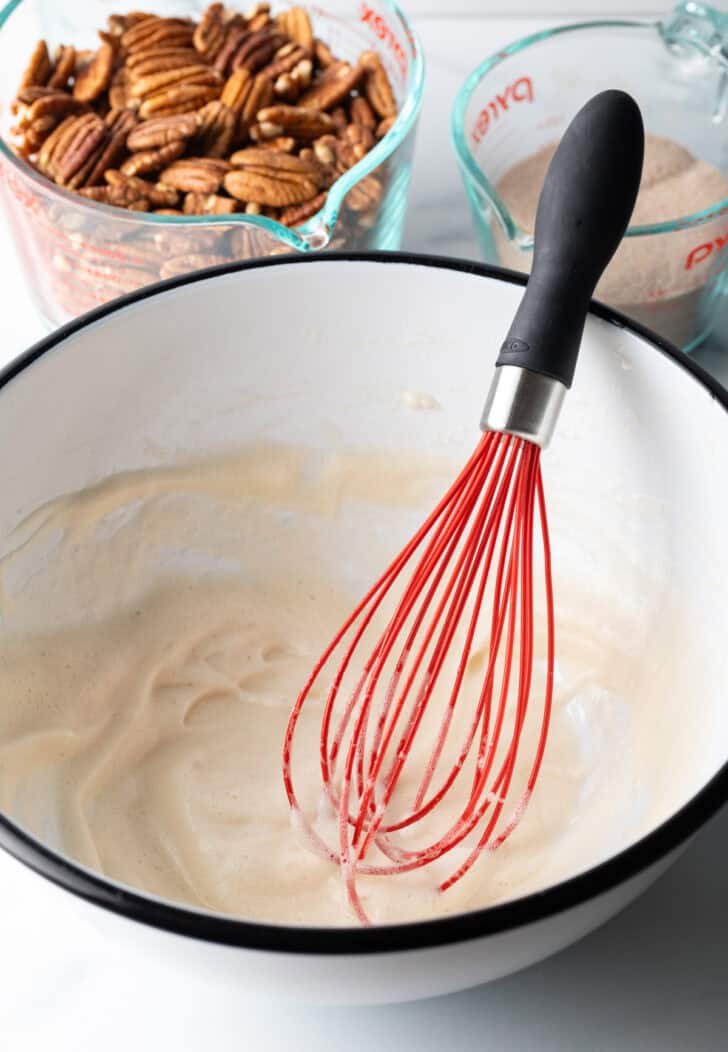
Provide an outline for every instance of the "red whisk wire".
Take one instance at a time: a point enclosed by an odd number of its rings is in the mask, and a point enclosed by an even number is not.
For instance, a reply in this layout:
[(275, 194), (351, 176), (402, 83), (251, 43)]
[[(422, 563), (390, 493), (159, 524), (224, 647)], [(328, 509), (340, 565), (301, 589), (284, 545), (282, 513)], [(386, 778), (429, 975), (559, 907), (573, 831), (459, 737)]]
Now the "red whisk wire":
[[(295, 818), (314, 849), (340, 866), (350, 904), (362, 923), (369, 921), (356, 883), (361, 876), (393, 876), (431, 865), (462, 845), (465, 855), (448, 875), (436, 879), (441, 892), (463, 878), (484, 852), (496, 850), (516, 828), (536, 785), (547, 741), (553, 694), (554, 623), (551, 557), (538, 446), (497, 432), (486, 432), (467, 464), (435, 509), (351, 614), (319, 660), (291, 711), (283, 748), (283, 783)], [(294, 788), (292, 750), (303, 708), (326, 674), (329, 681), (321, 715), (319, 746), (322, 795), (335, 818), (337, 832), (331, 843), (316, 817), (304, 814)], [(534, 717), (534, 543), (540, 535), (546, 636), (545, 677)], [(480, 650), (485, 655), (481, 680), (469, 711), (474, 667)], [(531, 765), (520, 764), (526, 725), (535, 741)], [(393, 592), (408, 564), (414, 564), (398, 597)], [(435, 732), (422, 730), (428, 711), (436, 715)], [(448, 658), (457, 653), (453, 672)], [(441, 807), (448, 799), (449, 816)]]

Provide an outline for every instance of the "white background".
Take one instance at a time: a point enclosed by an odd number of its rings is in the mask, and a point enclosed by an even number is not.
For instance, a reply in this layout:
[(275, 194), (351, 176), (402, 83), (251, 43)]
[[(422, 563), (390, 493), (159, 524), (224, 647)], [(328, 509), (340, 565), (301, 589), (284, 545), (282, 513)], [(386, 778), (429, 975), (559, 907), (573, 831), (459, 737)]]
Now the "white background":
[[(23, 906), (30, 873), (0, 852), (0, 1052), (167, 1052), (173, 1050), (284, 1052), (359, 1052), (497, 1050), (512, 1052), (721, 1052), (728, 1047), (728, 893), (728, 814), (723, 814), (704, 831), (677, 865), (641, 900), (600, 931), (543, 964), (485, 988), (415, 1005), (355, 1010), (319, 1010), (222, 1000), (218, 992), (190, 980), (181, 990), (149, 961), (140, 960), (132, 975), (117, 962), (113, 946), (57, 908), (57, 893), (47, 885), (32, 916)], [(477, 258), (477, 251), (449, 140), (449, 110), (455, 93), (467, 73), (494, 48), (555, 21), (553, 16), (518, 19), (474, 17), (416, 17), (428, 60), (428, 85), (420, 131), (404, 247)], [(43, 333), (29, 300), (16, 258), (0, 219), (0, 365)], [(701, 355), (702, 362), (728, 380), (724, 358), (708, 351)], [(446, 11), (486, 11), (506, 7), (459, 0)], [(426, 0), (407, 0), (408, 11), (444, 11), (447, 5)], [(582, 10), (597, 14), (597, 5), (580, 0)]]

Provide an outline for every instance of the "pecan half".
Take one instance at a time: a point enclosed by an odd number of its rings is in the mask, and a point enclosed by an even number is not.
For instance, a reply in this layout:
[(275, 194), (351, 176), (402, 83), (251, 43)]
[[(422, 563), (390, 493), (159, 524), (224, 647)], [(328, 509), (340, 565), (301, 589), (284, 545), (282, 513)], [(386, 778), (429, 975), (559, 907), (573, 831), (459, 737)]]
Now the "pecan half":
[(115, 52), (117, 52), (119, 47), (119, 38), (116, 36), (104, 30), (98, 30), (97, 33), (101, 43), (110, 45)]
[(270, 3), (264, 2), (258, 2), (247, 12), (248, 28), (253, 31), (256, 31), (271, 23), (270, 8)]
[(218, 99), (208, 103), (198, 113), (200, 127), (197, 140), (197, 147), (200, 154), (214, 158), (224, 157), (229, 151), (237, 125), (237, 114), (224, 103)]
[(165, 258), (173, 256), (197, 252), (210, 253), (214, 252), (219, 244), (219, 234), (217, 230), (197, 226), (192, 228), (180, 226), (170, 229), (161, 228), (154, 233), (154, 243), (156, 251)]
[(173, 207), (178, 203), (179, 195), (175, 189), (168, 185), (164, 185), (160, 183), (154, 184), (136, 177), (127, 175), (119, 171), (113, 170), (106, 170), (105, 175), (106, 182), (113, 188), (118, 188), (131, 195), (147, 199), (152, 206), (159, 207)]
[(356, 146), (362, 146), (367, 151), (373, 148), (376, 142), (374, 133), (366, 126), (359, 124), (349, 124), (339, 133), (342, 140)]
[(261, 146), (243, 148), (233, 153), (230, 158), (231, 165), (235, 168), (247, 167), (262, 164), (272, 165), (281, 169), (305, 174), (314, 179), (318, 178), (320, 167), (317, 161), (303, 162), (298, 158), (276, 153)]
[(51, 76), (48, 82), (48, 86), (60, 89), (64, 89), (68, 86), (68, 82), (75, 70), (75, 60), (76, 52), (73, 46), (60, 45), (56, 50), (54, 58), (55, 67)]
[(313, 52), (314, 44), (313, 31), (308, 13), (303, 7), (295, 6), (279, 14), (277, 18), (277, 22), (281, 30), (292, 40), (304, 48), (309, 53)]
[(83, 187), (94, 185), (102, 181), (103, 169), (99, 176), (99, 163), (102, 155), (105, 151), (108, 139), (107, 133), (94, 149), (90, 150), (85, 161), (73, 176), (65, 183), (69, 189), (77, 190)]
[(106, 186), (82, 187), (78, 192), (83, 196), (95, 202), (126, 208), (136, 211), (149, 211), (151, 207), (148, 197), (141, 196), (135, 188), (128, 186)]
[(313, 72), (313, 63), (308, 59), (302, 59), (290, 72), (281, 74), (274, 83), (274, 93), (283, 100), (289, 102), (296, 101), (302, 93), (310, 86)]
[(13, 112), (16, 113), (31, 105), (38, 99), (56, 94), (58, 90), (49, 86), (37, 85), (29, 85), (19, 90), (13, 104)]
[(39, 171), (51, 179), (55, 179), (56, 165), (62, 155), (73, 133), (78, 118), (74, 116), (69, 116), (62, 121), (52, 132), (45, 141), (38, 154), (37, 165)]
[(397, 107), (389, 80), (380, 58), (374, 51), (366, 51), (360, 56), (359, 64), (366, 72), (364, 83), (364, 90), (366, 97), (374, 111), (382, 118), (386, 118), (396, 115)]
[(172, 116), (197, 110), (207, 102), (219, 96), (221, 86), (190, 83), (181, 83), (146, 97), (139, 107), (139, 114), (143, 121), (153, 117)]
[(254, 125), (251, 129), (251, 138), (259, 149), (280, 151), (286, 153), (293, 153), (297, 147), (296, 139), (291, 136), (278, 136), (272, 139), (268, 140), (258, 138), (258, 126)]
[(223, 3), (211, 3), (204, 12), (194, 32), (193, 43), (196, 50), (208, 61), (212, 62), (221, 49), (225, 39), (225, 12)]
[(36, 152), (42, 145), (57, 124), (57, 118), (50, 116), (41, 117), (33, 121), (27, 128), (24, 135), (24, 149), (30, 154)]
[(349, 123), (346, 111), (343, 105), (339, 105), (331, 111), (331, 115), (339, 135), (343, 132)]
[(279, 76), (292, 70), (302, 61), (309, 61), (307, 50), (297, 44), (289, 42), (278, 49), (270, 63), (264, 67), (263, 71), (273, 80)]
[(101, 182), (106, 170), (115, 167), (126, 153), (126, 144), (128, 136), (136, 124), (136, 119), (133, 113), (127, 110), (110, 111), (106, 118), (106, 123), (109, 129), (108, 138), (98, 158), (85, 179), (85, 184), (89, 187)]
[(10, 143), (10, 151), (17, 157), (26, 161), (31, 167), (35, 167), (31, 155), (34, 151), (33, 147), (23, 138), (21, 142)]
[(114, 49), (108, 44), (101, 44), (92, 59), (81, 71), (77, 72), (73, 90), (74, 98), (84, 102), (91, 102), (98, 98), (109, 86), (113, 69), (114, 55)]
[(206, 194), (212, 194), (217, 192), (222, 184), (225, 174), (230, 171), (231, 167), (230, 163), (223, 160), (204, 157), (192, 157), (179, 160), (163, 170), (160, 175), (160, 182), (184, 192), (196, 192)]
[(335, 63), (336, 61), (329, 47), (321, 39), (314, 39), (314, 55), (318, 66), (322, 69), (327, 69)]
[(377, 124), (376, 135), (378, 139), (382, 138), (389, 132), (396, 122), (397, 118), (395, 114), (393, 116), (385, 118)]
[(37, 99), (28, 107), (21, 120), (21, 128), (26, 124), (31, 124), (40, 118), (50, 116), (54, 117), (57, 121), (70, 114), (77, 114), (87, 109), (86, 104), (59, 90), (46, 93)]
[(77, 75), (85, 69), (93, 59), (96, 52), (92, 49), (76, 49), (75, 55), (74, 72), (74, 76)]
[(340, 174), (357, 164), (366, 154), (367, 150), (360, 144), (353, 144), (344, 140), (338, 140), (336, 145), (337, 167)]
[(339, 145), (337, 140), (332, 134), (321, 138), (313, 143), (313, 148), (314, 154), (321, 165), (332, 166), (336, 163), (337, 159)]
[(320, 189), (329, 189), (340, 173), (338, 165), (322, 164), (313, 148), (307, 147), (299, 151), (299, 158), (306, 161), (317, 163), (319, 172), (319, 185)]
[(219, 215), (235, 213), (239, 208), (238, 202), (230, 198), (214, 194), (193, 193), (186, 193), (183, 206), (184, 214), (202, 215), (207, 214)]
[(274, 84), (274, 94), (280, 101), (291, 103), (295, 102), (301, 94), (301, 90), (290, 73), (284, 73), (277, 78)]
[(39, 40), (32, 53), (28, 64), (21, 78), (18, 91), (32, 85), (45, 85), (52, 73), (52, 65), (45, 40)]
[(213, 67), (222, 74), (230, 74), (232, 60), (248, 30), (246, 20), (241, 16), (237, 15), (232, 17), (225, 27), (225, 35), (223, 43), (213, 61)]
[(382, 183), (375, 175), (367, 175), (353, 186), (345, 198), (346, 205), (354, 212), (362, 212), (379, 204), (383, 191)]
[(185, 140), (179, 139), (155, 149), (142, 150), (134, 153), (123, 162), (120, 169), (124, 174), (131, 176), (143, 175), (159, 171), (181, 156), (184, 152), (186, 147)]
[(76, 118), (76, 125), (64, 151), (63, 156), (58, 159), (55, 179), (61, 185), (68, 184), (92, 158), (105, 137), (107, 130), (103, 120), (95, 113), (81, 115)]
[(132, 77), (130, 91), (132, 97), (143, 99), (183, 84), (189, 84), (215, 86), (222, 86), (222, 78), (213, 70), (203, 64), (199, 63), (195, 65), (178, 67), (146, 75), (137, 79)]
[(271, 138), (283, 135), (292, 135), (304, 141), (311, 141), (334, 130), (334, 122), (328, 114), (301, 107), (281, 104), (260, 109), (257, 114), (257, 123), (263, 138)]
[(331, 66), (313, 82), (310, 88), (305, 91), (298, 101), (298, 105), (305, 108), (323, 111), (328, 110), (342, 102), (360, 82), (364, 74), (364, 70), (362, 66), (353, 67), (343, 62)]
[(271, 82), (267, 76), (261, 73), (255, 76), (249, 91), (239, 112), (238, 121), (235, 137), (235, 145), (244, 143), (248, 138), (250, 128), (256, 118), (258, 112), (272, 101), (273, 95), (273, 88)]
[(257, 29), (262, 27), (263, 25), (270, 24), (273, 20), (271, 13), (271, 3), (266, 0), (258, 0), (246, 13), (250, 26)]
[(374, 131), (377, 125), (377, 117), (367, 99), (363, 96), (357, 96), (352, 99), (350, 106), (351, 123), (362, 125), (372, 131)]
[(164, 47), (160, 48), (153, 48), (137, 52), (127, 57), (124, 67), (133, 79), (138, 79), (147, 75), (193, 65), (205, 65), (204, 61), (194, 48)]
[(129, 28), (128, 16), (116, 14), (112, 14), (107, 17), (107, 30), (109, 34), (118, 38)]
[(272, 26), (267, 26), (251, 33), (246, 33), (234, 55), (231, 64), (233, 70), (244, 66), (252, 72), (258, 72), (269, 63), (277, 50), (285, 41), (284, 35)]
[(223, 103), (236, 114), (240, 112), (251, 89), (253, 81), (253, 76), (247, 68), (243, 67), (232, 73), (225, 82), (220, 98)]
[(274, 238), (266, 232), (250, 224), (240, 224), (230, 231), (228, 238), (231, 256), (236, 259), (244, 259), (256, 256), (267, 256), (288, 251), (287, 246), (282, 246), (279, 240)]
[(129, 77), (128, 72), (125, 67), (121, 67), (113, 73), (109, 89), (109, 103), (112, 109), (121, 109), (129, 106), (130, 98), (128, 93), (129, 81)]
[(230, 161), (237, 167), (225, 176), (224, 185), (229, 194), (239, 200), (277, 207), (283, 207), (303, 203), (316, 196), (322, 181), (322, 173), (319, 164), (280, 152), (250, 148), (234, 153)]
[(294, 227), (301, 224), (306, 221), (318, 212), (323, 206), (326, 200), (327, 193), (324, 190), (313, 198), (303, 204), (289, 207), (282, 210), (279, 218), (280, 222), (289, 227)]
[(129, 29), (133, 26), (152, 17), (148, 12), (129, 12), (123, 15), (115, 14), (108, 16), (107, 21), (107, 28), (110, 35), (119, 38)]
[(123, 33), (120, 40), (123, 51), (129, 54), (154, 47), (185, 47), (191, 45), (194, 31), (194, 26), (188, 20), (177, 18), (164, 18), (152, 15), (138, 21)]
[(127, 145), (130, 151), (157, 149), (174, 142), (189, 140), (197, 132), (199, 125), (197, 113), (186, 113), (173, 116), (150, 119), (139, 125), (132, 131), (127, 140)]
[(56, 89), (52, 87), (44, 87), (39, 84), (33, 84), (21, 89), (11, 105), (11, 113), (18, 115), (18, 123), (10, 129), (12, 135), (22, 137), (26, 130), (34, 121), (32, 114), (34, 104), (40, 100), (52, 97), (57, 95)]
[[(126, 206), (131, 211), (149, 212), (153, 210), (147, 198), (141, 198), (134, 201)], [(110, 188), (112, 193), (113, 193), (113, 189)]]
[(243, 121), (251, 122), (260, 110), (271, 102), (273, 97), (273, 92), (272, 83), (266, 75), (261, 73), (254, 77), (250, 92), (243, 105), (241, 112), (241, 117)]

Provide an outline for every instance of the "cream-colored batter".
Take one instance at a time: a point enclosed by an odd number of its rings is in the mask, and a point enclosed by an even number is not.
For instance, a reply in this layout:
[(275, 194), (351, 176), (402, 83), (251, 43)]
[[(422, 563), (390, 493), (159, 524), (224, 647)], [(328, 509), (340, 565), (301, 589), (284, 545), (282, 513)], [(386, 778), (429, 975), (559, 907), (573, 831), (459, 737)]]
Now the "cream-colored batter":
[[(40, 839), (110, 877), (162, 897), (225, 913), (283, 923), (340, 925), (353, 922), (336, 867), (312, 854), (292, 824), (281, 780), (280, 749), (289, 710), (314, 661), (364, 586), (400, 545), (453, 475), (456, 465), (422, 458), (356, 453), (329, 456), (281, 447), (244, 449), (239, 456), (180, 468), (120, 475), (39, 509), (22, 523), (0, 551), (0, 808)], [(668, 626), (664, 666), (651, 674), (646, 692), (627, 623), (610, 622), (607, 651), (580, 607), (580, 596), (565, 589), (558, 627), (558, 676), (552, 730), (541, 779), (522, 824), (499, 851), (485, 855), (464, 881), (442, 896), (434, 891), (438, 874), (429, 870), (394, 878), (362, 878), (359, 886), (369, 917), (379, 923), (436, 915), (493, 903), (543, 887), (590, 865), (632, 840), (662, 815), (661, 766), (653, 744), (655, 706), (671, 704), (661, 692), (673, 674)], [(318, 707), (302, 720), (297, 785), (310, 808), (318, 806)], [(482, 669), (474, 658), (467, 676), (476, 684)]]

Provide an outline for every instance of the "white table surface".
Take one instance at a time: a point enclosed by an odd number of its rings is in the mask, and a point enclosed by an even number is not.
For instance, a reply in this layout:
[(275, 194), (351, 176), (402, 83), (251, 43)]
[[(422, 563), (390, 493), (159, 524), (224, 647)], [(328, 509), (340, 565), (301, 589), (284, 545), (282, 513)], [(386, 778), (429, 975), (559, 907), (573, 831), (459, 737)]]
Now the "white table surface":
[[(258, 1052), (367, 1052), (505, 1049), (521, 1052), (599, 1052), (609, 1050), (717, 1052), (728, 1047), (728, 811), (706, 828), (674, 868), (634, 905), (594, 935), (540, 965), (486, 987), (414, 1005), (338, 1010), (243, 1005), (191, 980), (182, 990), (150, 962), (141, 961), (130, 975), (98, 933), (57, 912), (54, 895), (30, 917), (22, 907), (27, 870), (0, 853), (0, 1051), (5, 1052), (103, 1052), (254, 1049)], [(542, 18), (417, 19), (428, 62), (428, 84), (421, 122), (404, 248), (477, 258), (477, 250), (449, 139), (449, 109), (461, 81), (483, 56), (511, 39), (556, 21)], [(0, 320), (0, 365), (43, 335), (43, 328), (32, 307), (4, 223), (0, 217), (0, 281), (3, 292)], [(701, 362), (728, 381), (728, 364), (717, 352), (702, 352)]]

